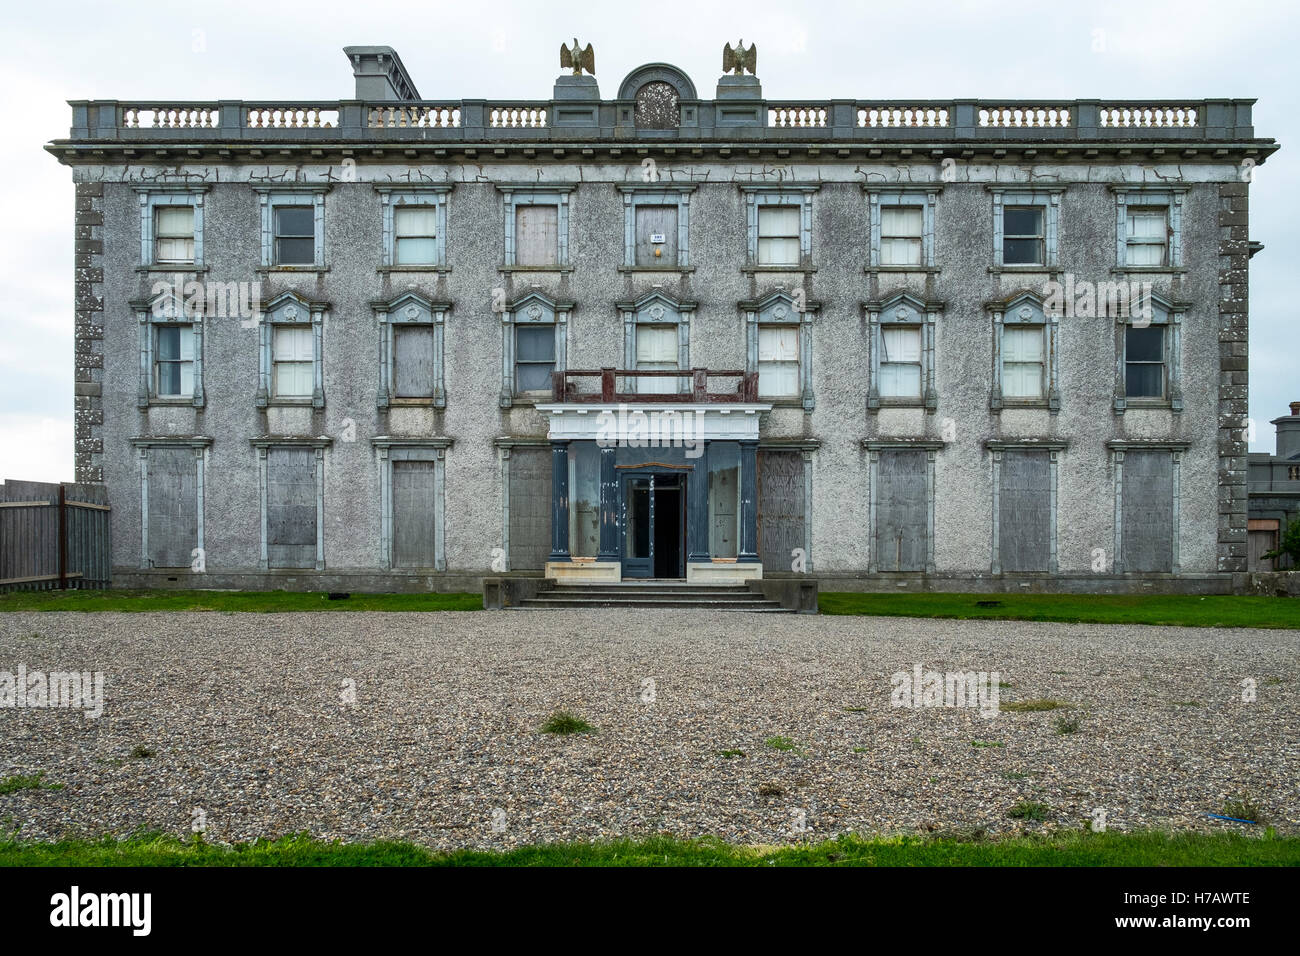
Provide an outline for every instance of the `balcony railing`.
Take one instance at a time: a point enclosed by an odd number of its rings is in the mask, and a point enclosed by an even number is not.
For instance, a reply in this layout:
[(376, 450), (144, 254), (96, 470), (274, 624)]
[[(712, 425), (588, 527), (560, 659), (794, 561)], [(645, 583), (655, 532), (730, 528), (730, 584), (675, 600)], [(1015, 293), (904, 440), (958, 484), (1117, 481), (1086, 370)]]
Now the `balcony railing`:
[[(552, 377), (553, 401), (560, 403), (634, 403), (638, 402), (727, 403), (754, 403), (758, 401), (758, 373), (736, 370), (713, 370), (698, 368), (687, 370), (624, 370), (612, 368), (603, 368), (598, 370), (570, 370), (554, 372)], [(736, 382), (730, 389), (709, 391), (710, 379), (730, 379)], [(599, 391), (583, 390), (579, 383), (581, 379), (599, 379)], [(662, 379), (671, 387), (653, 391), (648, 385)], [(631, 388), (618, 389), (620, 378), (623, 385)]]
[(1212, 99), (1185, 101), (863, 101), (858, 100), (790, 101), (755, 100), (750, 111), (721, 110), (713, 100), (681, 101), (681, 123), (676, 129), (637, 130), (632, 100), (591, 101), (578, 116), (562, 101), (557, 123), (557, 101), (499, 101), (481, 100), (398, 102), (331, 101), (327, 102), (260, 101), (176, 102), (156, 101), (72, 101), (71, 140), (163, 143), (300, 142), (317, 145), (360, 142), (442, 144), (654, 140), (716, 142), (745, 141), (847, 144), (899, 142), (1043, 141), (1134, 142), (1198, 141), (1237, 142), (1253, 139), (1252, 99)]

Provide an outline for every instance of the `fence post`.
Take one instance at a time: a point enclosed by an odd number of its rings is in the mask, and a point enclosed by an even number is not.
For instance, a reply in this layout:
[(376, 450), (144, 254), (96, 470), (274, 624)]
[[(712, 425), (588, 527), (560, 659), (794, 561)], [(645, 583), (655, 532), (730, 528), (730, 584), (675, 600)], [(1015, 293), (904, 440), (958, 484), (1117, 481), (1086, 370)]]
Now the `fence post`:
[(60, 482), (58, 492), (58, 561), (59, 589), (63, 590), (67, 588), (67, 539), (66, 516), (66, 497), (64, 484)]

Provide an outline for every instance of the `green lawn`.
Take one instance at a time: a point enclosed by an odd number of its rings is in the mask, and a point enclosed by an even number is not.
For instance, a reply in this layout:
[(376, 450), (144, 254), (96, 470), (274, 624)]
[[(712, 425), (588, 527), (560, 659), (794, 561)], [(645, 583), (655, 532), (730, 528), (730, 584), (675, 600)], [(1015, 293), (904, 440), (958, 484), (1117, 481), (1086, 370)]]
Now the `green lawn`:
[(1300, 599), (1246, 596), (1147, 595), (1075, 595), (1003, 593), (978, 594), (960, 593), (884, 593), (822, 592), (819, 598), (819, 609), (824, 614), (976, 619), (1004, 619), (1041, 621), (1142, 624), (1173, 626), (1287, 628), (1300, 628)]
[(468, 593), (352, 594), (346, 599), (330, 600), (328, 594), (320, 592), (182, 590), (88, 590), (18, 591), (0, 595), (0, 613), (18, 611), (113, 611), (126, 612), (171, 611), (271, 612), (314, 611), (472, 611), (482, 609), (482, 595)]
[(854, 837), (780, 848), (733, 846), (712, 838), (684, 841), (663, 837), (602, 843), (542, 845), (501, 852), (459, 851), (443, 854), (406, 843), (341, 844), (318, 841), (303, 835), (227, 847), (182, 841), (170, 836), (143, 836), (120, 842), (113, 840), (43, 844), (0, 842), (0, 866), (763, 866), (1187, 866), (1300, 865), (1300, 838), (1280, 838), (1270, 832), (1250, 837), (1237, 834), (1093, 833), (1073, 831), (1061, 834), (1000, 839), (907, 837), (866, 839)]

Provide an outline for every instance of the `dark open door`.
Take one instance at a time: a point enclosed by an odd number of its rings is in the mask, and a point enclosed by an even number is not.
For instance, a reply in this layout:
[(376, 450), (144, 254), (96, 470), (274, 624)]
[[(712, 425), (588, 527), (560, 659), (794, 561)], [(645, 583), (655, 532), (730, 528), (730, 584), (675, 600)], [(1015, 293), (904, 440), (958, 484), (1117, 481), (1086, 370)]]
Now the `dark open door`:
[(651, 475), (628, 475), (622, 482), (623, 522), (622, 573), (625, 578), (679, 578), (684, 576), (685, 516), (685, 483), (680, 475)]

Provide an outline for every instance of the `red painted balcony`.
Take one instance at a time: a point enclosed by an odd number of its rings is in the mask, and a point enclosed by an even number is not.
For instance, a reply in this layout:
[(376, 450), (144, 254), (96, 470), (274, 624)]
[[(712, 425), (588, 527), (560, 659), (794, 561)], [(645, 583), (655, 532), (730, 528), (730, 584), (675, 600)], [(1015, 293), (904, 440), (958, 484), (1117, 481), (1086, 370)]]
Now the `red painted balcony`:
[[(758, 373), (739, 370), (713, 370), (698, 368), (687, 370), (623, 370), (612, 368), (603, 368), (598, 370), (569, 370), (553, 373), (553, 400), (558, 403), (657, 403), (670, 402), (712, 404), (729, 403), (756, 403), (758, 399)], [(579, 382), (599, 378), (599, 391), (582, 388)], [(650, 390), (651, 382), (664, 385), (661, 390)], [(710, 380), (714, 380), (715, 390), (709, 390)], [(733, 380), (730, 387), (725, 383), (716, 380)], [(623, 391), (617, 387), (622, 380)]]

